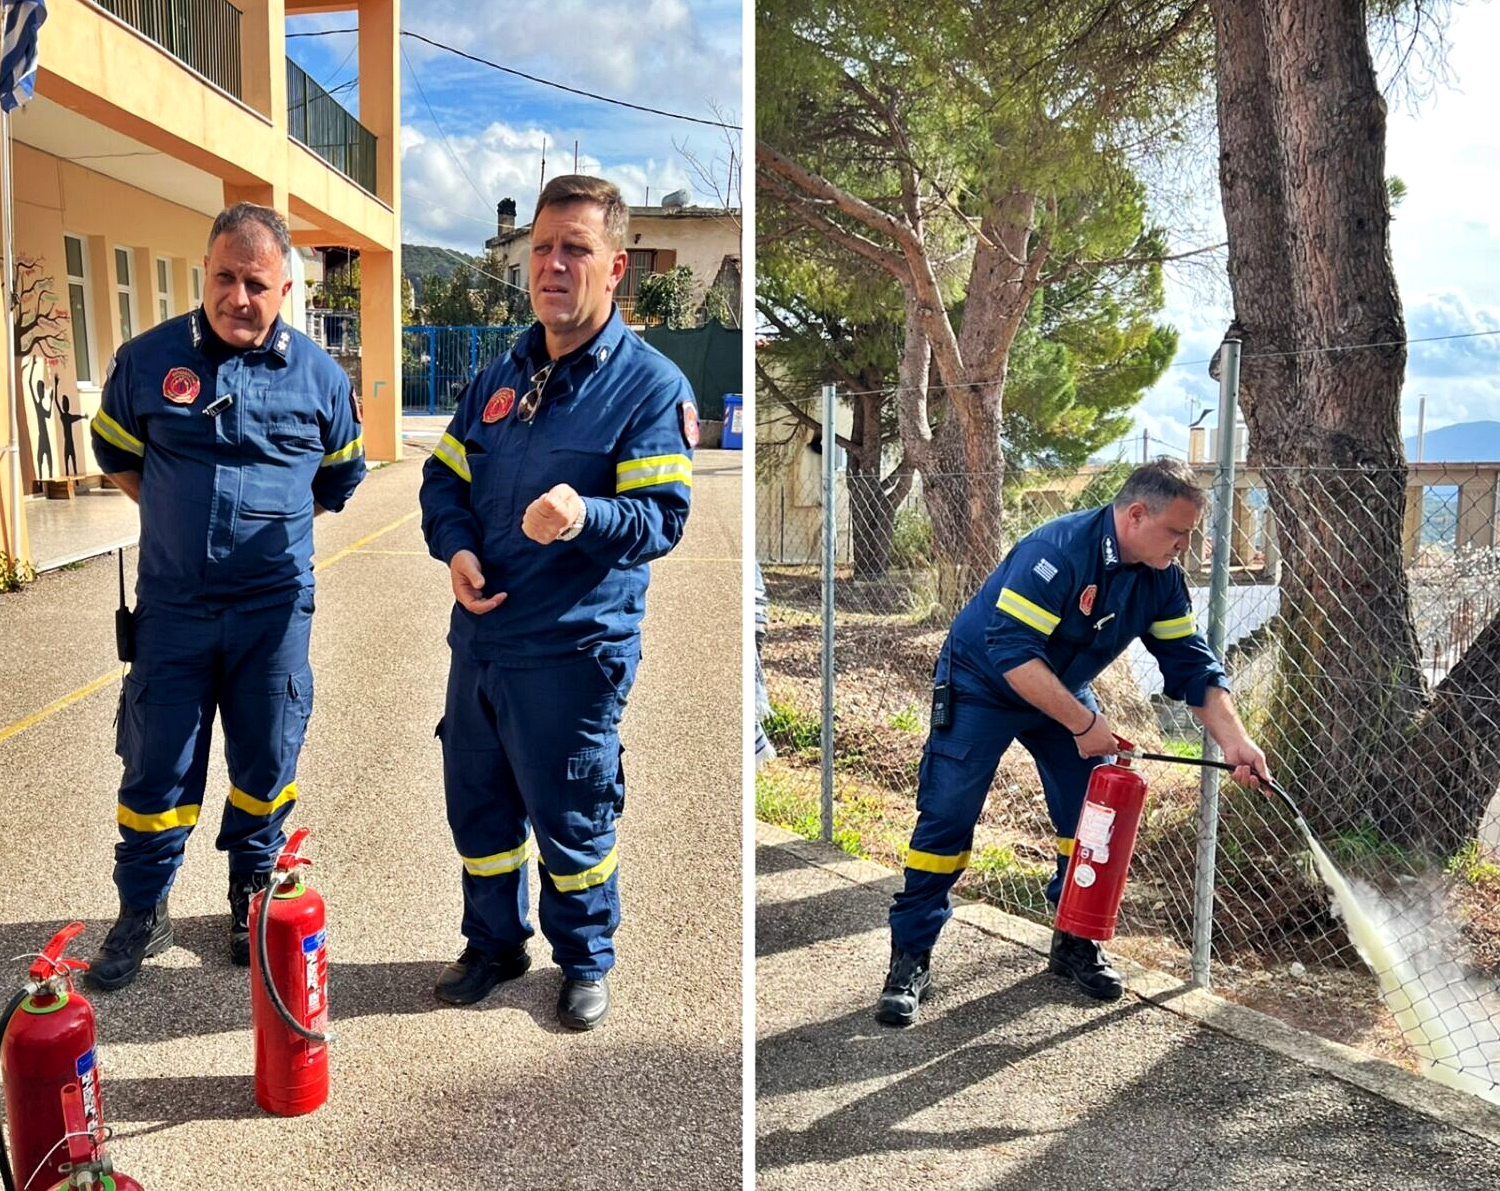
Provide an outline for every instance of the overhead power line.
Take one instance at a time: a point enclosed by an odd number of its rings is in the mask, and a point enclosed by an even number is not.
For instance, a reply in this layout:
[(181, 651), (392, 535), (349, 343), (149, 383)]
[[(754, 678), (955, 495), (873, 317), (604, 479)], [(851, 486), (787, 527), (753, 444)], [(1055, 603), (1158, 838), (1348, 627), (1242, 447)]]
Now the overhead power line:
[[(400, 36), (413, 39), (492, 69), (516, 76), (538, 84), (597, 101), (667, 118), (736, 131), (742, 131), (742, 126), (718, 120), (696, 117), (638, 104), (586, 91), (508, 67), (463, 51), (452, 46), (408, 30), (401, 30)], [(289, 33), (287, 39), (298, 37), (318, 37), (359, 32), (354, 28)]]

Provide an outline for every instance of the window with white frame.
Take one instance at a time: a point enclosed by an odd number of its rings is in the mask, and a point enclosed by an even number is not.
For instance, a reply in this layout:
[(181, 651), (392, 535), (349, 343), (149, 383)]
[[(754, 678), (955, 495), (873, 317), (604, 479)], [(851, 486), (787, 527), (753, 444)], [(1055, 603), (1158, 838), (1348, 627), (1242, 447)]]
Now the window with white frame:
[(172, 288), (171, 263), (167, 258), (158, 257), (155, 261), (156, 283), (157, 323), (165, 322), (171, 317), (174, 305)]
[(116, 292), (121, 331), (121, 343), (126, 342), (136, 334), (137, 325), (135, 289), (133, 279), (133, 266), (132, 255), (129, 249), (116, 247), (114, 251), (116, 271)]
[(87, 248), (85, 241), (78, 236), (64, 235), (64, 243), (76, 378), (79, 383), (91, 383), (94, 378), (93, 347), (91, 334), (92, 314)]
[(201, 305), (203, 297), (203, 270), (201, 266), (194, 265), (189, 268), (192, 304), (195, 309)]

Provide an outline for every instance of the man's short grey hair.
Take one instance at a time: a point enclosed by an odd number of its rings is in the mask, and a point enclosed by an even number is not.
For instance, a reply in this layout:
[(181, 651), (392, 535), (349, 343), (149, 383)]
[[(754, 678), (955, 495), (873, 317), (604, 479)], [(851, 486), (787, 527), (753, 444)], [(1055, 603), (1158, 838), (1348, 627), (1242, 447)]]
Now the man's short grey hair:
[(221, 235), (229, 235), (241, 240), (249, 240), (255, 228), (261, 229), (272, 238), (283, 259), (285, 276), (290, 276), (290, 258), (293, 250), (288, 225), (279, 213), (272, 208), (242, 201), (222, 211), (215, 219), (207, 242), (207, 255), (211, 255), (213, 246)]
[(1206, 505), (1207, 495), (1199, 485), (1191, 467), (1183, 461), (1168, 458), (1161, 458), (1136, 468), (1129, 475), (1113, 501), (1113, 506), (1122, 511), (1139, 500), (1151, 515), (1160, 515), (1173, 500), (1186, 499), (1200, 510)]

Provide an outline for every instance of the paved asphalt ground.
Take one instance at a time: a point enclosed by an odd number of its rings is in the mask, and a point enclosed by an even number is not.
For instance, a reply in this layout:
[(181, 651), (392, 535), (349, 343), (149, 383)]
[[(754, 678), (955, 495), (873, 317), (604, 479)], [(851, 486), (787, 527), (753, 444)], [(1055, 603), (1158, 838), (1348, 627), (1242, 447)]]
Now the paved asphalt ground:
[(872, 1015), (888, 959), (887, 905), (901, 879), (890, 871), (764, 825), (757, 825), (757, 1186), (763, 1191), (929, 1188), (984, 1191), (1491, 1191), (1500, 1186), (1500, 1108), (1185, 987), (1172, 978), (1124, 964), (1127, 994), (1113, 1006), (1092, 1002), (1044, 969), (1049, 931), (976, 904), (961, 905), (933, 954), (937, 987), (918, 1025), (903, 1031), (880, 1026)]
[[(741, 1184), (741, 907), (740, 454), (700, 451), (687, 536), (674, 554), (653, 566), (642, 663), (624, 722), (629, 797), (620, 837), (623, 920), (610, 1019), (588, 1036), (565, 1032), (553, 1019), (560, 977), (538, 934), (533, 971), (470, 1009), (439, 1006), (430, 986), (461, 946), (459, 868), (445, 821), (436, 725), (449, 661), (444, 636), (451, 598), (445, 569), (425, 555), (415, 508), (423, 450), (371, 474), (345, 513), (317, 521), (319, 573), (312, 647), (317, 702), (299, 774), (300, 800), (290, 824), (313, 829), (313, 883), (329, 902), (330, 1000), (336, 1033), (330, 1103), (309, 1117), (270, 1118), (255, 1106), (247, 973), (226, 958), (225, 859), (212, 847), (227, 779), (216, 743), (208, 798), (171, 900), (178, 942), (124, 992), (90, 994), (98, 1013), (105, 1107), (118, 1166), (150, 1188), (198, 1186), (333, 1188), (729, 1188)], [(26, 967), (8, 957), (38, 949), (63, 922), (79, 917), (89, 925), (75, 952), (88, 957), (116, 915), (111, 869), (119, 763), (112, 750), (120, 668), (113, 658), (114, 560), (104, 558), (45, 576), (18, 595), (0, 597), (0, 783), (7, 798), (0, 839), (0, 956), (7, 999)]]

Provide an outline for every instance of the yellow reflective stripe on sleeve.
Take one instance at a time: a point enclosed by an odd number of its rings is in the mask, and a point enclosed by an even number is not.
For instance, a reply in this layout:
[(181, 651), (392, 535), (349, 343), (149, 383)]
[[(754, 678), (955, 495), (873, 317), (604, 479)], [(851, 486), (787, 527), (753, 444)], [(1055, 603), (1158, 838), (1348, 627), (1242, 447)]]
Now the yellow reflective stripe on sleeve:
[(132, 435), (101, 409), (96, 414), (91, 424), (91, 429), (106, 441), (113, 445), (138, 456), (144, 456), (144, 442)]
[(1148, 630), (1151, 635), (1159, 639), (1166, 640), (1177, 639), (1192, 635), (1195, 631), (1195, 620), (1193, 614), (1189, 614), (1181, 617), (1151, 623)]
[(466, 450), (462, 443), (455, 439), (449, 434), (445, 433), (434, 451), (434, 455), (453, 470), (464, 482), (472, 482), (471, 474), (467, 461)]
[(628, 460), (617, 465), (616, 495), (643, 488), (674, 483), (680, 483), (691, 488), (691, 460), (681, 453)]
[(119, 825), (144, 833), (153, 833), (180, 827), (191, 827), (196, 824), (201, 808), (198, 804), (185, 804), (168, 811), (150, 815), (135, 813), (121, 804), (117, 806), (117, 821)]
[(1074, 838), (1056, 837), (1056, 854), (1064, 856), (1072, 856), (1074, 848)]
[(320, 466), (325, 467), (348, 461), (364, 453), (362, 433), (344, 447), (337, 451), (324, 456)]
[(1060, 624), (1060, 617), (1051, 613), (1008, 588), (1003, 588), (996, 605), (998, 609), (1047, 636)]
[(238, 788), (231, 785), (227, 800), (229, 804), (246, 813), (261, 817), (268, 816), (282, 805), (296, 800), (297, 794), (296, 781), (286, 785), (275, 798), (268, 801), (257, 798)]
[(934, 854), (913, 849), (907, 852), (906, 867), (920, 871), (942, 874), (949, 874), (961, 871), (967, 867), (972, 853), (967, 850), (959, 854), (947, 856)]
[(484, 857), (460, 857), (466, 871), (471, 875), (478, 877), (496, 876), (519, 870), (535, 854), (534, 841), (528, 838), (522, 845), (517, 848)]
[(596, 865), (580, 873), (567, 875), (549, 874), (554, 885), (559, 892), (577, 892), (604, 883), (615, 872), (618, 863), (617, 848), (613, 847), (603, 860)]

